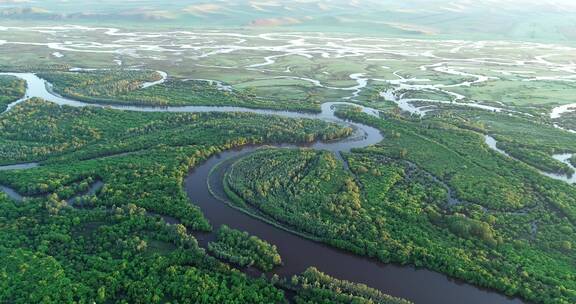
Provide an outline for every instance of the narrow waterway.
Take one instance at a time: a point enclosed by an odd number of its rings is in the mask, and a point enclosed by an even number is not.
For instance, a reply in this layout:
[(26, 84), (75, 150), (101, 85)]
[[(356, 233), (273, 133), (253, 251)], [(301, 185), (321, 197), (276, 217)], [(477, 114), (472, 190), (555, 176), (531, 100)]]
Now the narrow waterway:
[(0, 192), (2, 192), (4, 193), (10, 198), (17, 202), (22, 202), (24, 199), (24, 197), (12, 188), (6, 186), (0, 185)]
[(39, 166), (39, 163), (33, 162), (29, 163), (27, 163), (10, 165), (0, 166), (0, 171), (15, 170), (21, 170), (33, 168)]
[[(89, 186), (87, 190), (79, 193), (72, 197), (66, 200), (66, 203), (72, 206), (79, 207), (83, 207), (83, 198), (87, 196), (94, 195), (105, 185), (101, 180), (97, 180)], [(44, 197), (46, 194), (35, 195), (31, 197), (28, 197), (21, 194), (14, 189), (8, 186), (0, 185), (0, 191), (6, 194), (10, 198), (17, 202), (23, 202), (27, 198), (35, 198)]]
[[(215, 192), (221, 192), (221, 182), (225, 167), (220, 168), (210, 175), (210, 171), (222, 161), (236, 158), (252, 152), (258, 147), (249, 147), (226, 151), (212, 157), (198, 167), (192, 169), (185, 181), (185, 189), (192, 202), (198, 204), (206, 216), (215, 227), (225, 224), (257, 236), (277, 246), (284, 262), (283, 266), (276, 269), (275, 273), (285, 277), (301, 272), (310, 266), (315, 266), (320, 270), (341, 279), (364, 283), (394, 296), (404, 297), (417, 303), (466, 303), (470, 304), (499, 303), (523, 303), (518, 299), (511, 299), (497, 293), (454, 280), (435, 272), (406, 266), (386, 265), (375, 260), (361, 257), (338, 250), (296, 235), (259, 220), (227, 205), (213, 196), (208, 187), (209, 176), (214, 179), (211, 183)], [(322, 112), (317, 114), (229, 107), (202, 107), (194, 106), (172, 107), (105, 106), (109, 108), (121, 110), (153, 112), (248, 112), (257, 114), (276, 115), (291, 118), (309, 118), (344, 124), (353, 127), (356, 131), (352, 136), (341, 141), (326, 143), (315, 143), (307, 147), (338, 153), (350, 151), (350, 149), (364, 147), (378, 143), (384, 138), (377, 129), (361, 124), (343, 120), (334, 115), (335, 106), (347, 103), (331, 102), (322, 104)], [(31, 73), (7, 73), (27, 81), (28, 87), (26, 97), (10, 105), (7, 112), (20, 102), (32, 97), (38, 97), (59, 104), (79, 107), (90, 106), (103, 107), (61, 97), (52, 93), (48, 83)], [(200, 244), (205, 246), (208, 241), (214, 238), (214, 234), (198, 235)], [(378, 116), (378, 112), (369, 108), (362, 108), (365, 113)], [(295, 147), (290, 145), (284, 145), (280, 147)]]
[[(556, 180), (562, 181), (569, 184), (576, 184), (576, 174), (569, 175), (563, 174), (553, 173), (547, 172), (534, 168), (536, 170), (541, 174)], [(497, 140), (493, 137), (485, 134), (485, 144), (493, 150), (503, 155), (512, 159), (516, 159), (505, 151), (497, 147)], [(576, 167), (574, 167), (570, 161), (570, 158), (574, 155), (570, 153), (564, 153), (562, 154), (558, 154), (552, 155), (552, 159), (553, 158), (565, 164), (576, 172)], [(521, 160), (517, 160), (521, 162)]]

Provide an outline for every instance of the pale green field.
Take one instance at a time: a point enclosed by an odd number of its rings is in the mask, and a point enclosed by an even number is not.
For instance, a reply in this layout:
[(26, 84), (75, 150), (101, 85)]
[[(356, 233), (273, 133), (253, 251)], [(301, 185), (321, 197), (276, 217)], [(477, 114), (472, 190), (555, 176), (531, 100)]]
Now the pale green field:
[(261, 32), (276, 31), (298, 31), (332, 33), (351, 33), (357, 35), (426, 39), (503, 40), (564, 43), (573, 45), (576, 37), (576, 31), (573, 25), (576, 18), (576, 6), (572, 1), (562, 0), (539, 1), (535, 0), (504, 0), (495, 5), (495, 1), (483, 0), (470, 1), (464, 0), (358, 0), (354, 1), (338, 0), (311, 0), (303, 1), (281, 0), (261, 0), (257, 1), (241, 0), (198, 1), (182, 0), (163, 1), (147, 0), (125, 1), (102, 0), (98, 1), (90, 0), (78, 1), (43, 0), (39, 1), (1, 1), (0, 14), (8, 23), (28, 23), (31, 19), (36, 23), (58, 25), (71, 23), (86, 25), (104, 24), (137, 30), (177, 29), (248, 29)]
[[(576, 79), (575, 48), (553, 44), (504, 41), (478, 41), (382, 38), (365, 35), (274, 32), (263, 33), (256, 30), (229, 31), (225, 30), (140, 31), (67, 25), (55, 27), (5, 27), (0, 30), (0, 51), (3, 55), (0, 59), (1, 69), (36, 71), (44, 69), (67, 69), (71, 67), (98, 68), (140, 68), (166, 71), (170, 77), (188, 79), (208, 79), (221, 81), (240, 91), (247, 90), (265, 100), (285, 102), (306, 100), (315, 103), (326, 100), (365, 103), (381, 108), (388, 108), (391, 104), (404, 102), (439, 113), (451, 108), (453, 102), (460, 103), (459, 107), (476, 103), (497, 106), (517, 116), (517, 111), (546, 118), (554, 106), (576, 102), (575, 93)], [(397, 100), (388, 100), (377, 95), (386, 91)]]

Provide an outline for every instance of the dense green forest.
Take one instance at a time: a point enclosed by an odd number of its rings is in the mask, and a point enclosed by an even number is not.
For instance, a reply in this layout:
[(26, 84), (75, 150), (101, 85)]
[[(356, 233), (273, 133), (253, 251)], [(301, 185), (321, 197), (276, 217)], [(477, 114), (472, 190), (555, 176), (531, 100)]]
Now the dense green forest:
[(188, 79), (169, 78), (163, 83), (141, 89), (143, 83), (159, 80), (161, 75), (156, 72), (141, 70), (105, 70), (101, 71), (63, 72), (47, 72), (39, 73), (39, 76), (53, 84), (53, 89), (61, 95), (87, 102), (110, 104), (122, 104), (156, 106), (181, 106), (188, 105), (211, 106), (239, 106), (253, 108), (263, 108), (285, 110), (296, 110), (316, 112), (320, 111), (320, 105), (317, 101), (301, 100), (290, 100), (286, 102), (277, 102), (260, 98), (249, 89), (235, 90), (222, 84), (211, 81)]
[(5, 111), (8, 105), (13, 102), (21, 98), (25, 95), (26, 89), (26, 83), (22, 80), (15, 77), (9, 76), (4, 76), (0, 75), (0, 113)]
[[(125, 152), (132, 152), (152, 147), (164, 145), (180, 146), (188, 144), (187, 140), (196, 135), (184, 131), (201, 126), (198, 131), (202, 134), (217, 137), (238, 135), (238, 139), (229, 143), (237, 145), (266, 141), (281, 142), (312, 141), (316, 138), (334, 138), (348, 134), (351, 130), (310, 120), (295, 120), (283, 119), (276, 116), (265, 117), (242, 113), (214, 113), (198, 114), (176, 113), (130, 113), (103, 109), (62, 107), (35, 99), (19, 105), (7, 115), (0, 117), (0, 131), (3, 135), (0, 139), (0, 163), (13, 163), (31, 160), (45, 160), (47, 155), (64, 155), (72, 150), (77, 153), (63, 156), (69, 160), (82, 160), (98, 157), (115, 155)], [(233, 128), (228, 128), (217, 120), (201, 119), (204, 117), (220, 118)], [(262, 130), (262, 123), (271, 123), (266, 130), (258, 133), (257, 130)], [(244, 118), (254, 118), (260, 121), (258, 125)], [(89, 145), (91, 149), (80, 149)]]
[[(39, 167), (27, 170), (1, 171), (0, 185), (9, 186), (26, 197), (21, 205), (0, 193), (0, 272), (0, 302), (193, 303), (286, 303), (285, 290), (291, 291), (295, 303), (407, 303), (364, 286), (331, 278), (312, 268), (288, 281), (284, 279), (250, 278), (234, 267), (254, 267), (266, 272), (283, 263), (276, 247), (246, 233), (222, 226), (206, 249), (200, 248), (192, 233), (212, 231), (213, 227), (181, 188), (188, 170), (221, 151), (248, 144), (301, 143), (340, 138), (351, 135), (352, 129), (318, 120), (285, 118), (241, 113), (140, 113), (99, 108), (59, 106), (36, 98), (20, 104), (0, 117), (0, 165), (38, 161)], [(338, 116), (378, 127), (386, 136), (380, 144), (337, 156), (329, 152), (306, 149), (264, 149), (235, 162), (226, 173), (225, 189), (239, 207), (329, 245), (386, 262), (423, 267), (538, 303), (576, 303), (576, 188), (543, 176), (536, 170), (572, 174), (572, 168), (550, 157), (554, 154), (576, 151), (572, 134), (550, 126), (550, 120), (450, 108), (423, 119), (388, 111), (380, 119), (342, 108)], [(150, 71), (43, 72), (38, 75), (54, 83), (55, 92), (88, 102), (151, 105), (221, 105), (318, 111), (318, 102), (273, 103), (258, 98), (249, 90), (229, 90), (216, 83), (194, 80), (169, 79), (165, 83), (141, 89), (143, 83), (160, 80), (160, 74)], [(0, 77), (0, 105), (16, 100), (25, 93), (24, 83), (12, 77)], [(507, 158), (488, 148), (483, 140), (486, 134), (496, 137), (499, 146), (514, 158)], [(97, 183), (104, 185), (96, 191), (75, 200)]]
[[(501, 155), (484, 145), (483, 135), (466, 122), (455, 118), (447, 119), (442, 117), (425, 121), (415, 121), (389, 116), (390, 119), (376, 120), (351, 111), (338, 113), (349, 118), (357, 119), (376, 126), (390, 134), (383, 142), (372, 149), (393, 158), (405, 158), (449, 184), (459, 198), (492, 209), (510, 212), (542, 204), (555, 211), (559, 210), (562, 217), (567, 217), (572, 223), (576, 223), (576, 189), (568, 184), (548, 178), (540, 174), (531, 166), (519, 161), (515, 161)], [(576, 143), (570, 133), (553, 128), (549, 130), (540, 130), (532, 125), (529, 132), (521, 133), (520, 127), (528, 128), (528, 123), (516, 126), (509, 125), (498, 128), (505, 139), (514, 135), (528, 143), (533, 143), (535, 149), (543, 150), (547, 142), (554, 142), (555, 153), (566, 151), (575, 150)], [(548, 131), (548, 136), (541, 136)]]
[(121, 205), (132, 202), (151, 211), (181, 219), (184, 223), (198, 229), (208, 229), (197, 208), (191, 206), (181, 187), (182, 181), (189, 168), (215, 153), (239, 145), (263, 143), (307, 141), (325, 137), (332, 138), (347, 134), (347, 129), (315, 120), (301, 119), (297, 120), (281, 118), (277, 116), (262, 116), (239, 113), (208, 113), (202, 114), (176, 113), (144, 113), (115, 111), (106, 109), (61, 107), (41, 100), (31, 100), (18, 105), (11, 111), (0, 118), (0, 131), (3, 135), (0, 141), (0, 164), (36, 160), (42, 160), (45, 165), (33, 170), (4, 172), (0, 177), (0, 184), (11, 186), (26, 195), (35, 195), (53, 192), (62, 198), (68, 198), (74, 193), (73, 188), (90, 178), (102, 180), (105, 184), (95, 205)]
[[(514, 208), (489, 201), (484, 194), (476, 197), (476, 202), (464, 200), (449, 204), (449, 180), (418, 163), (418, 158), (409, 158), (416, 152), (394, 149), (387, 142), (411, 136), (403, 134), (386, 140), (381, 144), (388, 149), (377, 147), (359, 150), (345, 156), (349, 170), (330, 153), (307, 150), (276, 149), (260, 151), (236, 162), (229, 170), (226, 182), (233, 195), (242, 197), (245, 203), (261, 215), (288, 227), (320, 239), (333, 246), (389, 262), (427, 267), (477, 284), (501, 290), (510, 295), (519, 295), (532, 301), (544, 303), (571, 303), (576, 297), (574, 281), (575, 267), (572, 243), (576, 236), (573, 223), (569, 218), (556, 213), (556, 208), (547, 201), (535, 201), (533, 205)], [(476, 183), (481, 185), (485, 176), (476, 176)], [(482, 150), (480, 138), (474, 149)], [(462, 140), (458, 146), (467, 146)]]
[(212, 242), (208, 244), (208, 250), (217, 257), (233, 263), (242, 267), (249, 267), (253, 266), (263, 271), (267, 272), (282, 264), (281, 258), (275, 246), (268, 243), (254, 236), (250, 236), (248, 233), (233, 229), (224, 225), (217, 230), (216, 241)]
[[(187, 303), (281, 303), (285, 301), (283, 292), (262, 279), (252, 279), (209, 256), (200, 248), (190, 232), (211, 230), (210, 226), (197, 207), (190, 203), (181, 186), (188, 169), (214, 153), (239, 145), (253, 143), (297, 141), (346, 134), (341, 127), (314, 120), (299, 120), (244, 114), (192, 114), (123, 112), (104, 109), (62, 107), (37, 99), (24, 102), (0, 118), (2, 163), (42, 159), (42, 165), (35, 169), (19, 171), (5, 171), (0, 174), (0, 184), (7, 185), (30, 197), (20, 204), (10, 200), (0, 193), (0, 240), (0, 272), (6, 279), (1, 282), (0, 302), (20, 303), (107, 302), (148, 303), (172, 302)], [(105, 186), (96, 194), (86, 198), (81, 209), (70, 208), (65, 200), (84, 190), (97, 179)], [(151, 214), (175, 217), (183, 224), (167, 225), (162, 218)]]
[[(569, 132), (553, 127), (547, 117), (540, 117), (500, 115), (483, 111), (459, 110), (451, 110), (443, 113), (434, 118), (430, 119), (429, 124), (440, 125), (435, 121), (449, 122), (451, 125), (485, 134), (489, 134), (496, 138), (499, 148), (506, 151), (511, 156), (536, 168), (549, 173), (569, 174), (573, 171), (568, 166), (550, 157), (554, 154), (576, 151), (576, 143), (573, 139), (574, 135)], [(568, 121), (570, 115), (566, 115)]]
[(0, 274), (4, 279), (0, 281), (0, 302), (5, 303), (180, 303), (287, 303), (282, 288), (295, 293), (295, 303), (409, 303), (389, 296), (365, 286), (335, 279), (323, 274), (315, 269), (310, 269), (290, 280), (274, 278), (270, 281), (260, 278), (251, 278), (207, 255), (187, 229), (181, 225), (168, 225), (160, 218), (147, 215), (146, 210), (131, 204), (110, 209), (103, 208), (85, 209), (64, 208), (56, 214), (52, 213), (43, 199), (35, 199), (19, 204), (9, 200), (0, 192)]
[(554, 173), (565, 175), (571, 175), (575, 173), (574, 170), (567, 165), (557, 160), (550, 157), (550, 153), (546, 153), (541, 151), (522, 147), (517, 145), (506, 143), (498, 143), (498, 147), (504, 150), (511, 156), (528, 164), (545, 172)]
[(28, 201), (24, 204), (17, 204), (0, 195), (0, 240), (0, 275), (6, 279), (0, 280), (0, 303), (105, 303), (109, 302), (124, 303), (284, 303), (284, 293), (262, 279), (252, 279), (205, 254), (204, 250), (198, 247), (196, 240), (183, 225), (168, 225), (159, 218), (147, 216), (145, 210), (131, 204), (109, 210), (100, 208), (90, 210), (63, 208), (57, 213), (52, 212), (45, 201), (38, 199)]

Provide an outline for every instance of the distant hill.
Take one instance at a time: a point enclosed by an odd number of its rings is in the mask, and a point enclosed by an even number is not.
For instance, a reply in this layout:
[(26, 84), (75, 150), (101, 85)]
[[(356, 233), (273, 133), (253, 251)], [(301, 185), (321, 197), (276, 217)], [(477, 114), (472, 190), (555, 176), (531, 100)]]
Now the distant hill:
[(576, 1), (570, 0), (341, 0), (222, 0), (202, 1), (174, 0), (170, 1), (148, 0), (119, 1), (107, 0), (70, 1), (52, 0), (36, 1), (0, 0), (0, 18), (13, 21), (32, 20), (48, 22), (93, 23), (142, 27), (144, 21), (151, 26), (158, 27), (247, 28), (251, 29), (340, 32), (359, 32), (375, 35), (397, 36), (411, 38), (452, 39), (482, 39), (515, 40), (571, 43), (576, 40)]

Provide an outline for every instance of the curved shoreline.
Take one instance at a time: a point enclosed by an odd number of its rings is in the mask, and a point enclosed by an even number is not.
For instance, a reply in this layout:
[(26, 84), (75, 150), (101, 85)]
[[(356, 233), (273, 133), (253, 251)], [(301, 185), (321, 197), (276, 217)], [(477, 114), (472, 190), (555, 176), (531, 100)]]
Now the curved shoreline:
[[(323, 240), (312, 235), (306, 234), (290, 228), (283, 225), (247, 209), (245, 209), (237, 205), (230, 201), (229, 194), (225, 193), (221, 194), (216, 193), (215, 187), (212, 186), (212, 177), (216, 170), (223, 170), (224, 176), (223, 180), (216, 178), (218, 180), (223, 184), (223, 192), (226, 192), (226, 179), (228, 174), (227, 171), (229, 167), (234, 165), (234, 162), (248, 155), (242, 155), (235, 158), (228, 159), (221, 162), (212, 167), (208, 174), (206, 181), (209, 192), (215, 198), (228, 206), (237, 210), (243, 213), (266, 223), (277, 228), (315, 242), (323, 242)], [(227, 198), (222, 196), (224, 195), (229, 197)], [(265, 146), (256, 149), (262, 148)]]
[[(273, 271), (284, 278), (300, 272), (313, 265), (324, 272), (337, 278), (366, 284), (391, 295), (405, 298), (420, 303), (460, 303), (465, 302), (470, 304), (499, 303), (523, 303), (520, 299), (511, 299), (494, 291), (486, 290), (476, 286), (451, 279), (445, 275), (429, 270), (381, 263), (376, 260), (351, 254), (288, 232), (254, 218), (221, 202), (210, 193), (207, 182), (209, 172), (223, 159), (230, 159), (242, 153), (250, 153), (258, 147), (245, 146), (237, 150), (229, 150), (214, 155), (198, 166), (191, 169), (183, 184), (190, 200), (197, 203), (213, 226), (226, 224), (233, 228), (240, 229), (278, 246), (285, 265)], [(362, 124), (338, 118), (335, 114), (335, 105), (353, 105), (362, 109), (367, 115), (379, 116), (377, 110), (345, 102), (326, 102), (321, 105), (321, 112), (316, 114), (286, 111), (264, 110), (236, 107), (185, 106), (173, 107), (106, 106), (81, 102), (55, 95), (47, 89), (48, 83), (32, 73), (1, 73), (12, 75), (26, 80), (28, 85), (25, 97), (9, 107), (8, 111), (16, 104), (33, 97), (38, 97), (57, 104), (78, 107), (104, 107), (119, 110), (146, 112), (246, 112), (267, 115), (277, 115), (288, 118), (302, 118), (315, 119), (347, 125), (357, 129), (356, 136), (335, 142), (316, 142), (309, 145), (311, 149), (326, 150), (338, 153), (379, 143), (384, 138), (378, 129)], [(204, 234), (198, 238), (199, 243), (204, 244), (211, 238), (211, 234)], [(279, 147), (288, 147), (292, 145), (279, 145)], [(358, 131), (365, 133), (358, 137)]]
[[(569, 175), (565, 174), (553, 173), (544, 171), (528, 164), (527, 164), (542, 175), (557, 180), (564, 182), (571, 185), (576, 184), (576, 174)], [(497, 140), (493, 137), (489, 135), (484, 135), (485, 140), (485, 144), (494, 151), (502, 155), (520, 162), (525, 163), (524, 161), (517, 159), (503, 150), (497, 147)], [(554, 158), (554, 159), (565, 164), (570, 168), (576, 171), (576, 167), (571, 164), (569, 160), (574, 154), (570, 153), (563, 153), (561, 154), (555, 154), (550, 157)]]
[[(210, 181), (220, 182), (223, 173), (219, 167), (225, 162), (232, 161), (258, 150), (261, 146), (248, 146), (233, 150), (228, 150), (212, 156), (203, 163), (191, 170), (184, 183), (188, 197), (198, 205), (210, 223), (215, 227), (225, 224), (233, 228), (245, 231), (277, 246), (284, 262), (283, 266), (275, 268), (269, 275), (274, 274), (288, 278), (303, 271), (311, 265), (326, 273), (337, 278), (365, 284), (393, 296), (405, 298), (416, 303), (468, 303), (473, 304), (496, 303), (525, 303), (517, 298), (509, 298), (494, 291), (475, 286), (460, 280), (450, 278), (444, 274), (422, 268), (418, 269), (407, 265), (385, 264), (372, 258), (357, 255), (328, 245), (318, 240), (312, 240), (270, 220), (263, 219), (226, 201), (222, 201), (222, 194), (216, 193), (223, 189), (216, 189)], [(198, 240), (203, 247), (214, 238), (214, 232), (201, 234)], [(297, 145), (283, 145), (279, 148), (297, 147)]]

